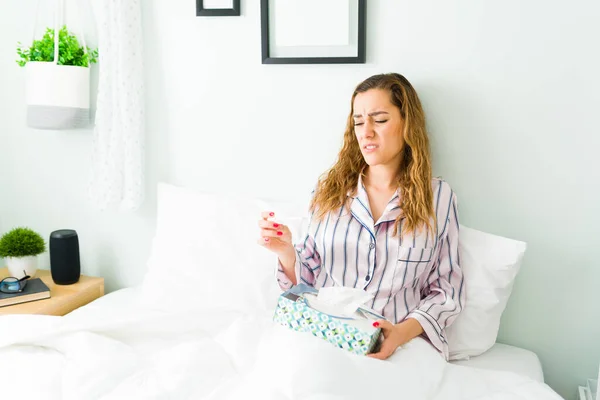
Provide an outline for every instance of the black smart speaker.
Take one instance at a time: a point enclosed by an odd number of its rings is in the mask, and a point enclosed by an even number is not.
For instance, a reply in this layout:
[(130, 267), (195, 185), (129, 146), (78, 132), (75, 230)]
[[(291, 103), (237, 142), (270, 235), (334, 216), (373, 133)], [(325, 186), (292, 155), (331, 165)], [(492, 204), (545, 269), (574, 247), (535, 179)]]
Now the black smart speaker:
[(78, 236), (75, 230), (65, 229), (53, 231), (50, 235), (49, 246), (51, 275), (54, 282), (59, 285), (68, 285), (78, 282), (80, 275), (80, 261)]

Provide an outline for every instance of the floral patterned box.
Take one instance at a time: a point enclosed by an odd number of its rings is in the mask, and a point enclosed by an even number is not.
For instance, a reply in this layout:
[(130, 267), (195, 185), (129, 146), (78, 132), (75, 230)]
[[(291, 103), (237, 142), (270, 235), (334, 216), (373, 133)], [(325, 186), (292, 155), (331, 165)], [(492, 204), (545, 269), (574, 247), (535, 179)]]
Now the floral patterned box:
[(324, 340), (338, 347), (359, 355), (366, 355), (376, 350), (381, 332), (381, 328), (372, 327), (372, 322), (383, 317), (365, 308), (359, 308), (354, 318), (348, 318), (327, 314), (310, 307), (306, 299), (317, 294), (317, 290), (301, 283), (280, 295), (273, 319), (277, 323), (292, 330), (309, 333)]

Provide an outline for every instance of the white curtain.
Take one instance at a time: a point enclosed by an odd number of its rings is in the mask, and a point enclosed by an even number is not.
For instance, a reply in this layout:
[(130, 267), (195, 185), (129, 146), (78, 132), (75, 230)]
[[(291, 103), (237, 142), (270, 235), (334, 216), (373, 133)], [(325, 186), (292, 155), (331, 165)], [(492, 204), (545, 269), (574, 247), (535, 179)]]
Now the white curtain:
[(91, 0), (97, 24), (99, 57), (99, 83), (94, 134), (92, 171), (89, 189), (89, 194), (94, 205), (100, 209), (136, 210), (144, 199), (144, 172), (143, 168), (144, 150), (144, 95), (142, 47), (141, 7), (140, 0)]

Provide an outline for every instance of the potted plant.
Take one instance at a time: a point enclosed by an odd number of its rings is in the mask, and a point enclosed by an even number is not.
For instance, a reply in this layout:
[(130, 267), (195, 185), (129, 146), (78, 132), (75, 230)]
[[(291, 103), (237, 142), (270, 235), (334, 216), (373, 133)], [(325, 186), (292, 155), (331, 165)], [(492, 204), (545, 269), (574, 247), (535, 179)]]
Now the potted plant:
[(58, 29), (47, 28), (42, 38), (33, 41), (30, 47), (23, 47), (19, 41), (17, 49), (18, 65), (26, 68), (27, 78), (27, 123), (30, 127), (42, 129), (64, 129), (84, 127), (89, 124), (90, 88), (90, 65), (98, 61), (98, 50), (89, 48), (65, 27)]
[(46, 244), (43, 238), (37, 232), (25, 227), (17, 227), (4, 234), (0, 239), (0, 257), (5, 258), (11, 276), (19, 279), (26, 275), (33, 276), (37, 270), (37, 256), (46, 251)]

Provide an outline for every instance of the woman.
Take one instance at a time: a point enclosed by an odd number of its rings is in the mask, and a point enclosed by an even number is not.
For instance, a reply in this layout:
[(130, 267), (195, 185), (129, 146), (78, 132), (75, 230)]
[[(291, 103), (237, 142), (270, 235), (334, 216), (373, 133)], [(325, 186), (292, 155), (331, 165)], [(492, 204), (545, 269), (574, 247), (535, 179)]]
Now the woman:
[(375, 296), (369, 306), (387, 318), (373, 323), (382, 328), (385, 338), (378, 352), (369, 356), (385, 360), (400, 346), (422, 334), (448, 359), (448, 348), (445, 330), (455, 319), (463, 307), (465, 296), (462, 272), (458, 262), (458, 219), (455, 195), (447, 183), (432, 176), (430, 151), (423, 110), (415, 90), (405, 77), (397, 73), (371, 76), (357, 86), (353, 94), (343, 145), (335, 165), (319, 180), (310, 205), (311, 219), (306, 238), (294, 247), (288, 227), (269, 220), (275, 213), (263, 212), (260, 222), (261, 236), (259, 243), (276, 253), (279, 259), (277, 278), (282, 290), (301, 282), (319, 288), (333, 286), (359, 287)]

